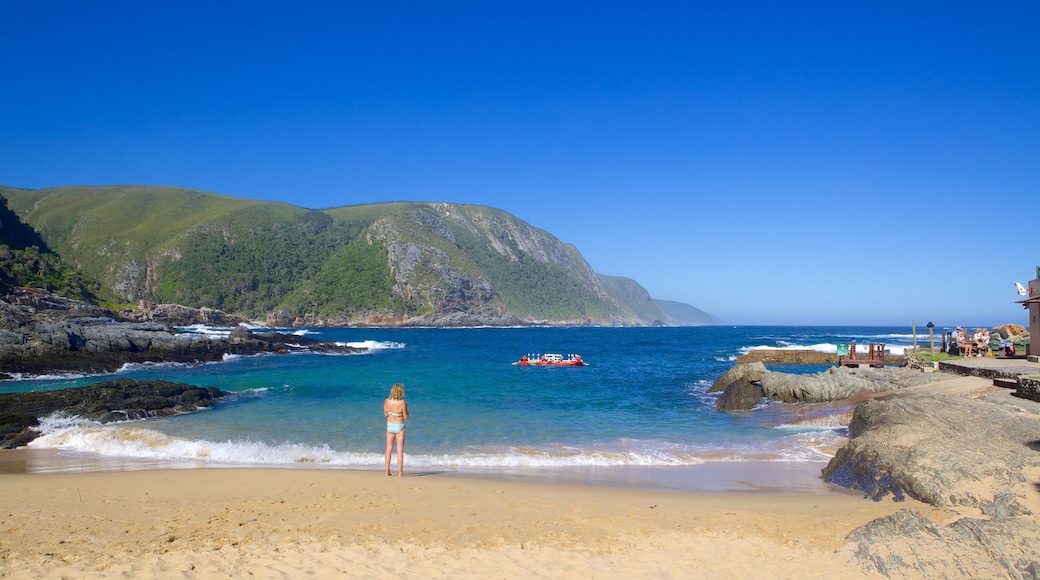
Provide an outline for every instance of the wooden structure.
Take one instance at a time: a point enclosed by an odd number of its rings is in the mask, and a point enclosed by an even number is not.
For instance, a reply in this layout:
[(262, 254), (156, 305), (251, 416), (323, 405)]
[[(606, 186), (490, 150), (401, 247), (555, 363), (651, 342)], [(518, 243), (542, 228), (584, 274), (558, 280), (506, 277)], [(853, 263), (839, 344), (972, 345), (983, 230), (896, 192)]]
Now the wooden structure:
[(866, 358), (857, 358), (855, 343), (850, 343), (849, 346), (848, 356), (839, 356), (839, 366), (859, 367), (861, 365), (865, 365), (873, 367), (882, 367), (885, 363), (885, 347), (884, 343), (869, 343), (868, 350)]

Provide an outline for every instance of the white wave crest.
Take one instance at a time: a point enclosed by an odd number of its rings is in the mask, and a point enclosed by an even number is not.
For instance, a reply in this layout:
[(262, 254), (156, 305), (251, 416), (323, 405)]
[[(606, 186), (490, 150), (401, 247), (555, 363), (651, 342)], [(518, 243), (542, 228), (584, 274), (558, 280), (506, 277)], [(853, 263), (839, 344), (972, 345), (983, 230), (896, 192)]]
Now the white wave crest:
[(4, 381), (46, 381), (69, 380), (76, 380), (91, 376), (85, 373), (75, 372), (70, 372), (66, 373), (56, 373), (37, 375), (21, 373), (8, 373), (9, 379), (4, 379)]
[(336, 343), (341, 346), (346, 346), (354, 348), (363, 348), (369, 351), (373, 351), (393, 349), (402, 349), (406, 346), (404, 343), (389, 341), (384, 341), (367, 340), (363, 341), (359, 341), (340, 343)]
[(203, 324), (194, 324), (194, 325), (174, 327), (179, 331), (186, 334), (190, 334), (202, 336), (215, 337), (228, 337), (234, 329), (229, 327), (216, 327)]
[[(833, 431), (812, 431), (778, 438), (766, 443), (731, 446), (694, 445), (626, 439), (605, 443), (575, 445), (563, 444), (489, 447), (444, 453), (408, 454), (408, 464), (425, 468), (534, 468), (697, 465), (710, 462), (757, 461), (818, 461), (828, 459), (845, 439)], [(169, 436), (159, 431), (142, 427), (140, 422), (104, 425), (78, 418), (50, 417), (40, 423), (41, 436), (30, 443), (31, 447), (57, 449), (105, 457), (146, 460), (188, 461), (219, 465), (262, 466), (320, 466), (354, 468), (369, 468), (382, 465), (383, 455), (379, 453), (334, 450), (326, 444), (314, 445), (290, 443), (274, 444), (245, 440), (219, 442), (200, 439), (183, 439)]]

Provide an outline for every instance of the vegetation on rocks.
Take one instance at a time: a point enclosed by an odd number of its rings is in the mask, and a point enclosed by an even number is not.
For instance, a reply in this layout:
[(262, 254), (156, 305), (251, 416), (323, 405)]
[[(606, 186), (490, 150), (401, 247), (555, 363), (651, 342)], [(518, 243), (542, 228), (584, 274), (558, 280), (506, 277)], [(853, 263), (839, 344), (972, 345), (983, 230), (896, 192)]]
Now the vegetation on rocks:
[(7, 206), (6, 200), (0, 196), (0, 296), (5, 295), (10, 288), (19, 287), (29, 287), (38, 288), (70, 298), (85, 299), (93, 299), (99, 291), (99, 283), (82, 275), (74, 268), (70, 267), (55, 253), (50, 250), (46, 244), (34, 230), (23, 223)]

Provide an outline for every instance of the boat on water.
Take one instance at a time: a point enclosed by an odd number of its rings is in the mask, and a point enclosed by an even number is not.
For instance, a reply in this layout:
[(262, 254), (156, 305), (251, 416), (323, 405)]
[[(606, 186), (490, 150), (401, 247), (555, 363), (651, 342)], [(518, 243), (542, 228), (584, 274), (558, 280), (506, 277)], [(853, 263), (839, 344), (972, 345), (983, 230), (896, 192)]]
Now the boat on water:
[(547, 354), (538, 355), (524, 355), (519, 361), (512, 363), (513, 365), (526, 366), (583, 366), (586, 364), (580, 355), (574, 354), (570, 354), (565, 357), (561, 354)]

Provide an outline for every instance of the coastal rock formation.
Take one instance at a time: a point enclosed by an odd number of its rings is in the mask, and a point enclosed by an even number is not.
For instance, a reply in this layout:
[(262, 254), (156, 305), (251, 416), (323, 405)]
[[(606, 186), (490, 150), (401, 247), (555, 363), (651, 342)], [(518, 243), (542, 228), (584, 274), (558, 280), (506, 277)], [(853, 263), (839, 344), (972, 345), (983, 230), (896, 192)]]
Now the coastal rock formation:
[(1017, 324), (1005, 324), (992, 328), (991, 333), (999, 334), (1003, 338), (1013, 340), (1029, 339), (1029, 332), (1027, 328)]
[(741, 379), (728, 386), (716, 401), (716, 411), (727, 411), (748, 410), (752, 409), (762, 401), (763, 397), (763, 393), (761, 389), (757, 384), (745, 379)]
[(176, 332), (165, 325), (153, 322), (124, 322), (105, 316), (96, 306), (47, 294), (31, 293), (31, 303), (24, 297), (15, 303), (0, 301), (0, 379), (8, 378), (14, 373), (37, 374), (73, 371), (94, 373), (111, 372), (130, 362), (202, 362), (219, 360), (227, 354), (254, 354), (264, 352), (284, 352), (305, 350), (328, 353), (357, 353), (363, 349), (296, 336), (287, 336), (276, 333), (254, 334), (242, 326), (230, 337), (202, 336)]
[(1040, 526), (1031, 518), (994, 515), (987, 517), (963, 517), (943, 527), (925, 516), (905, 508), (889, 516), (882, 517), (852, 531), (847, 537), (853, 544), (844, 550), (862, 563), (866, 572), (873, 571), (891, 577), (951, 578), (1040, 578), (1040, 560), (1036, 551), (1040, 542)]
[(191, 412), (210, 405), (214, 400), (223, 397), (225, 393), (216, 388), (203, 388), (166, 381), (141, 381), (124, 379), (96, 384), (84, 387), (53, 391), (0, 394), (0, 448), (9, 449), (26, 445), (41, 434), (35, 429), (39, 424), (39, 419), (57, 413), (69, 416), (77, 416), (104, 423)]
[(1020, 404), (1007, 393), (999, 393), (979, 401), (957, 397), (919, 395), (867, 401), (858, 406), (849, 427), (851, 441), (841, 449), (823, 471), (825, 481), (861, 491), (868, 497), (878, 499), (890, 494), (898, 500), (905, 495), (936, 506), (965, 506), (987, 509), (998, 495), (1009, 494), (1023, 499), (1031, 477), (1040, 476), (1040, 454), (1036, 449), (1040, 441), (1040, 408), (1034, 404)]
[(872, 522), (850, 533), (853, 555), (867, 567), (888, 576), (1040, 578), (1040, 534), (1034, 488), (1040, 480), (1040, 405), (1000, 392), (978, 400), (949, 396), (911, 395), (864, 402), (858, 406), (849, 428), (851, 439), (830, 462), (823, 473), (825, 481), (862, 491), (866, 497), (877, 500), (889, 496), (898, 501), (906, 496), (957, 512), (961, 517), (947, 526), (938, 524), (908, 509)]
[(731, 385), (741, 380), (758, 381), (764, 373), (768, 372), (763, 362), (754, 362), (752, 363), (739, 363), (733, 366), (717, 379), (707, 391), (709, 393), (723, 391)]
[[(707, 392), (723, 391), (716, 405), (717, 410), (749, 409), (755, 406), (740, 406), (749, 404), (749, 396), (754, 394), (748, 387), (756, 388), (761, 396), (778, 401), (792, 403), (816, 403), (849, 399), (893, 391), (943, 379), (940, 375), (926, 374), (912, 369), (891, 367), (879, 368), (858, 368), (836, 367), (820, 373), (808, 375), (768, 371), (762, 362), (749, 363), (739, 363), (720, 377)], [(727, 394), (730, 390), (739, 391), (744, 394)]]
[(119, 314), (123, 318), (129, 321), (140, 322), (155, 322), (171, 326), (186, 326), (201, 324), (223, 326), (234, 326), (248, 322), (244, 317), (209, 308), (193, 308), (176, 304), (157, 304), (141, 300), (137, 309), (130, 308), (121, 310)]
[(783, 402), (825, 402), (852, 398), (897, 390), (941, 380), (941, 376), (925, 374), (913, 369), (891, 367), (877, 368), (862, 367), (858, 368), (835, 367), (813, 375), (802, 375), (778, 372), (766, 372), (760, 379), (763, 391), (766, 397)]
[[(23, 321), (34, 315), (44, 317), (52, 314), (56, 317), (88, 317), (105, 316), (104, 310), (93, 304), (59, 295), (37, 288), (16, 287), (9, 290), (8, 294), (0, 302), (0, 312), (4, 321), (11, 320)], [(10, 325), (5, 323), (0, 323), (5, 327)]]

